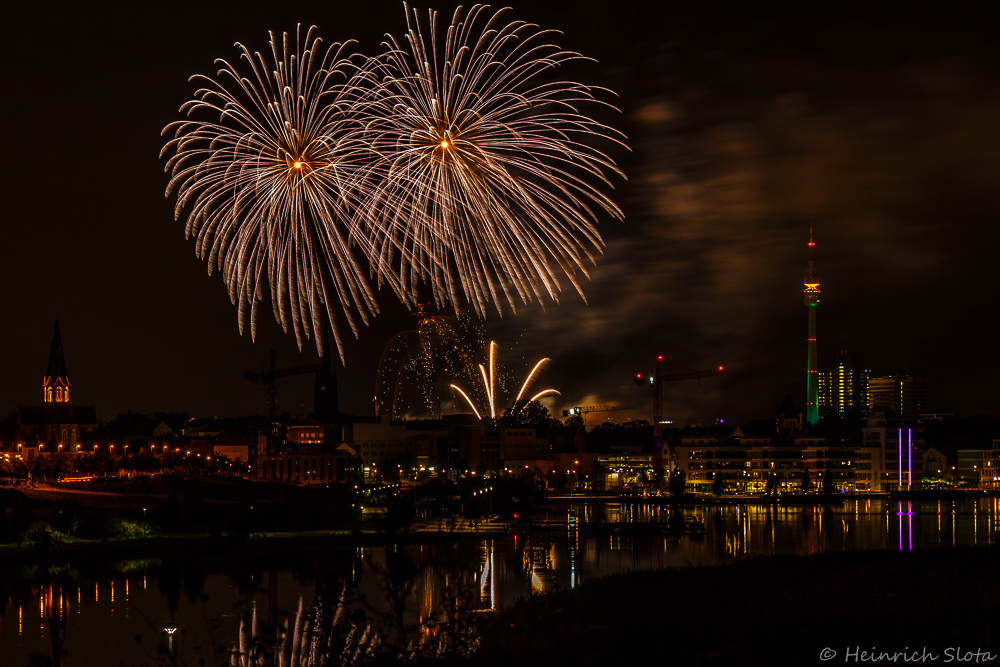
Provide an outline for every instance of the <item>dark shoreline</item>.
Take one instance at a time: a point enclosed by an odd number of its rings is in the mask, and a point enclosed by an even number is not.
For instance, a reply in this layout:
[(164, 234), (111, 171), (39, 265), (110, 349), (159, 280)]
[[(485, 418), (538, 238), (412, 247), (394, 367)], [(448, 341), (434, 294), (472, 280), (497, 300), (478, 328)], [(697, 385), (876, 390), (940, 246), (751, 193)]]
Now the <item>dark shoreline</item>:
[[(498, 524), (483, 524), (476, 530), (466, 529), (464, 522), (458, 522), (458, 530), (445, 530), (430, 524), (415, 523), (409, 529), (388, 533), (378, 525), (364, 524), (312, 531), (282, 531), (259, 537), (199, 533), (143, 538), (100, 540), (75, 540), (53, 544), (44, 549), (37, 549), (26, 543), (21, 546), (10, 544), (0, 545), (0, 564), (7, 565), (66, 563), (78, 560), (120, 560), (199, 555), (272, 555), (291, 549), (318, 551), (328, 548), (461, 540), (500, 537), (510, 533), (545, 529), (528, 518), (511, 526), (509, 531)], [(809, 494), (784, 494), (778, 498), (735, 496), (712, 497), (687, 495), (681, 498), (665, 496), (633, 496), (613, 494), (593, 494), (566, 496), (549, 495), (536, 512), (550, 511), (556, 506), (582, 502), (615, 502), (652, 504), (675, 510), (687, 508), (747, 504), (800, 506), (837, 504), (854, 500), (890, 500), (949, 501), (985, 497), (984, 493), (959, 490), (924, 490), (887, 495)], [(650, 526), (624, 523), (615, 525), (616, 533), (640, 535), (647, 533)], [(59, 506), (54, 500), (33, 501), (51, 511)], [(595, 523), (588, 532), (602, 532), (609, 524)], [(97, 507), (110, 508), (105, 498)]]
[[(469, 664), (624, 665), (643, 663), (683, 665), (818, 665), (847, 663), (846, 650), (899, 652), (926, 649), (939, 658), (924, 664), (945, 664), (947, 649), (990, 652), (995, 658), (985, 664), (1000, 664), (1000, 546), (923, 549), (911, 552), (885, 551), (832, 552), (810, 556), (771, 556), (711, 567), (628, 572), (590, 581), (575, 590), (563, 590), (524, 599), (484, 620), (481, 647)], [(819, 657), (824, 648), (838, 652), (836, 658), (826, 661)], [(867, 664), (903, 664), (903, 659), (871, 661)], [(984, 664), (983, 660), (955, 660), (957, 664)]]
[(87, 561), (136, 560), (155, 558), (193, 558), (208, 554), (212, 556), (265, 556), (283, 553), (293, 548), (298, 552), (322, 551), (330, 548), (398, 544), (448, 542), (467, 539), (479, 539), (503, 536), (503, 532), (484, 530), (478, 531), (441, 531), (403, 532), (393, 535), (371, 530), (357, 531), (345, 530), (320, 533), (304, 533), (277, 535), (258, 538), (243, 538), (196, 536), (109, 541), (106, 545), (98, 541), (76, 542), (54, 545), (47, 549), (41, 550), (26, 546), (7, 546), (0, 549), (0, 565), (9, 566), (67, 563)]

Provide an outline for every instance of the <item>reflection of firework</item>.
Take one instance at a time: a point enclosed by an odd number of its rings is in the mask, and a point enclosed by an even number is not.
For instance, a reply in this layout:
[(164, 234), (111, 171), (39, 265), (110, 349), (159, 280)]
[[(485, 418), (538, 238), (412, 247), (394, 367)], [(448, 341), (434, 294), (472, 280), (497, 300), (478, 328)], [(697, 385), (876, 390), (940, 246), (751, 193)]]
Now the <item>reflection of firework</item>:
[(448, 384), (460, 380), (468, 381), (475, 378), (476, 369), (464, 349), (480, 341), (481, 335), (472, 319), (454, 310), (448, 315), (431, 315), (423, 311), (422, 305), (418, 303), (418, 311), (412, 315), (418, 318), (417, 329), (399, 333), (391, 339), (384, 350), (379, 364), (376, 382), (376, 409), (378, 414), (388, 414), (392, 419), (412, 411), (423, 412), (429, 419), (441, 416), (440, 402), (447, 394)]
[(369, 663), (382, 649), (380, 636), (372, 630), (371, 623), (357, 624), (348, 608), (345, 585), (333, 610), (322, 593), (318, 595), (316, 603), (310, 608), (306, 608), (300, 595), (294, 619), (289, 618), (276, 628), (276, 642), (272, 646), (259, 632), (255, 605), (248, 623), (247, 614), (241, 614), (238, 638), (230, 650), (230, 665), (245, 667), (273, 664), (269, 659), (277, 654), (279, 665), (299, 665), (303, 667), (319, 667), (332, 664), (345, 665), (360, 665)]
[[(489, 372), (481, 363), (478, 367), (483, 384), (491, 419), (496, 419), (497, 403), (496, 390), (497, 386), (495, 366), (496, 342), (491, 340), (489, 351)], [(543, 358), (537, 362), (526, 378), (518, 394), (512, 402), (511, 411), (515, 414), (521, 410), (527, 405), (548, 394), (560, 394), (556, 389), (546, 389), (529, 398), (525, 398), (525, 393), (530, 387), (539, 371), (547, 364), (549, 358)], [(458, 392), (466, 401), (478, 418), (482, 419), (482, 417), (467, 393), (455, 384), (450, 384), (451, 388)]]

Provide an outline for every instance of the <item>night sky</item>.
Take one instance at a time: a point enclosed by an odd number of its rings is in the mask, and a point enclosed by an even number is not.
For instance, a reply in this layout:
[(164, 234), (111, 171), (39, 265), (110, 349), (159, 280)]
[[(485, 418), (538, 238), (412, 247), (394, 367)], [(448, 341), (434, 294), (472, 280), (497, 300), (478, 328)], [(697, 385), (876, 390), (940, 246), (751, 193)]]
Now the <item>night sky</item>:
[[(521, 308), (485, 324), (511, 374), (521, 377), (541, 355), (553, 359), (539, 382), (563, 391), (551, 409), (602, 403), (639, 406), (607, 418), (651, 418), (651, 392), (631, 383), (662, 353), (667, 373), (726, 365), (726, 376), (666, 386), (665, 417), (676, 420), (725, 418), (727, 423), (770, 417), (787, 392), (804, 407), (807, 312), (801, 298), (809, 225), (813, 224), (822, 300), (818, 313), (820, 369), (829, 368), (838, 349), (848, 350), (877, 375), (906, 373), (931, 379), (931, 409), (965, 415), (1000, 412), (997, 249), (1000, 238), (1000, 53), (997, 15), (870, 10), (857, 6), (819, 15), (766, 10), (664, 9), (665, 3), (591, 2), (521, 2), (507, 15), (564, 31), (559, 45), (598, 59), (571, 74), (586, 83), (615, 90), (620, 113), (600, 117), (626, 134), (631, 151), (612, 152), (629, 181), (614, 182), (625, 223), (604, 219), (598, 226), (607, 244), (586, 288), (587, 305), (570, 288), (557, 304)], [(0, 412), (39, 402), (54, 320), (59, 317), (75, 403), (96, 405), (102, 422), (122, 412), (182, 411), (198, 416), (264, 414), (265, 389), (245, 382), (244, 371), (262, 369), (273, 346), (284, 367), (316, 362), (311, 344), (300, 352), (264, 310), (256, 343), (238, 333), (236, 310), (219, 275), (208, 276), (166, 198), (160, 132), (194, 91), (189, 75), (214, 72), (214, 57), (235, 58), (234, 41), (265, 51), (268, 33), (314, 24), (328, 41), (358, 40), (360, 53), (375, 54), (384, 32), (405, 32), (402, 2), (121, 4), (91, 10), (80, 4), (21, 7), (6, 17), (4, 38), (3, 251), (0, 261)], [(392, 293), (381, 291), (381, 315), (346, 346), (346, 367), (339, 367), (342, 410), (371, 415), (378, 356), (391, 337), (414, 322)], [(282, 382), (280, 410), (298, 414), (310, 411), (312, 378), (305, 376)], [(450, 16), (454, 5), (434, 4)]]

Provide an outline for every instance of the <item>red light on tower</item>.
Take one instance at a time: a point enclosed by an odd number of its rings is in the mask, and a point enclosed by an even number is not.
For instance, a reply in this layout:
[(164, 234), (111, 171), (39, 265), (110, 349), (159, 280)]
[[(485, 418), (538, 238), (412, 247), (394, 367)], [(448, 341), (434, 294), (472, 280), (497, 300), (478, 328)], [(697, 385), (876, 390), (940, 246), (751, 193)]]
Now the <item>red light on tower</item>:
[(658, 355), (657, 359), (658, 361), (662, 361), (663, 358), (662, 355)]
[(723, 372), (724, 368), (721, 364), (719, 367), (718, 365), (718, 370), (719, 372)]

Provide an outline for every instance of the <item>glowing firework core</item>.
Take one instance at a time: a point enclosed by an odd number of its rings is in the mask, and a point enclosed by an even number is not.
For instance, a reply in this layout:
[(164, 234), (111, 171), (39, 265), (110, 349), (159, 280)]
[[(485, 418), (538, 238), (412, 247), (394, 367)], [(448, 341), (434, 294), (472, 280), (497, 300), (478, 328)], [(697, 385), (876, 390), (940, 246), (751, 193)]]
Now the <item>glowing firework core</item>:
[(447, 140), (446, 139), (442, 139), (440, 143), (440, 147), (445, 150), (449, 148), (449, 144)]

